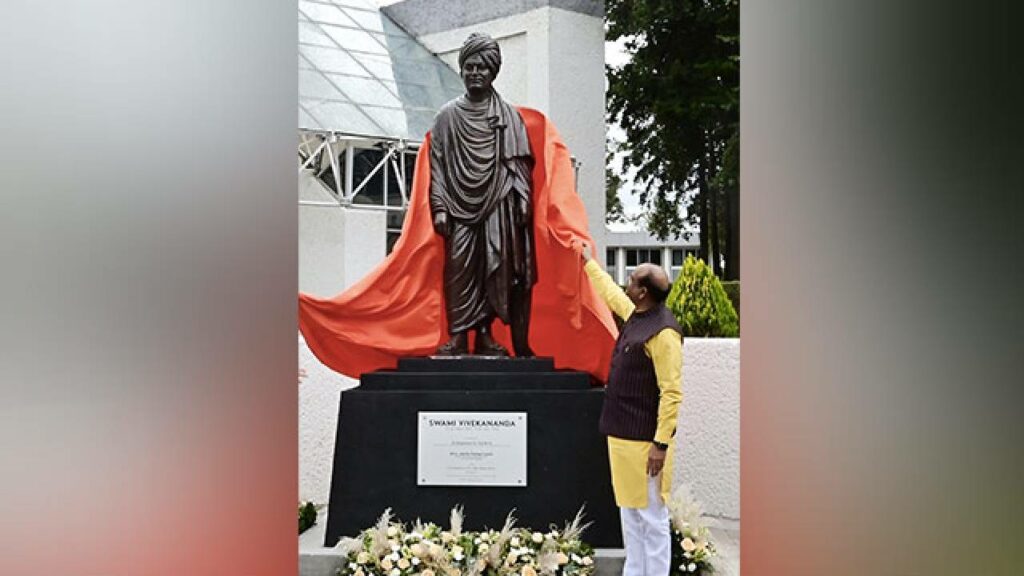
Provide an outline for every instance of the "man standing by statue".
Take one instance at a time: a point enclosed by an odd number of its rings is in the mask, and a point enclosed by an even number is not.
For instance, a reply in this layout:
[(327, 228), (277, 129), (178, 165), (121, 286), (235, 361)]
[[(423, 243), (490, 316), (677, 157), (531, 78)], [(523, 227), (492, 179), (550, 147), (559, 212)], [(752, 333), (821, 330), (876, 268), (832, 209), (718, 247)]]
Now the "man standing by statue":
[(531, 174), (534, 162), (524, 122), (518, 111), (502, 99), (492, 86), (502, 62), (498, 44), (486, 34), (471, 34), (459, 53), (459, 66), (467, 94), (447, 103), (438, 113), (430, 138), (430, 205), (434, 230), (445, 239), (444, 296), (450, 340), (437, 349), (437, 355), (469, 354), (469, 331), (476, 331), (474, 354), (506, 356), (509, 352), (494, 340), (489, 329), (495, 316), (510, 326), (514, 351), (520, 357), (534, 356), (528, 342), (531, 291), (537, 277), (533, 243)]
[(664, 304), (671, 287), (668, 275), (661, 267), (653, 264), (640, 264), (630, 275), (627, 288), (623, 291), (591, 256), (591, 246), (584, 241), (581, 252), (585, 270), (594, 288), (613, 313), (625, 321), (614, 348), (599, 428), (607, 439), (614, 497), (620, 509), (626, 555), (623, 576), (668, 576), (671, 569), (671, 539), (666, 502), (671, 489), (672, 445), (682, 393), (682, 331), (673, 314)]

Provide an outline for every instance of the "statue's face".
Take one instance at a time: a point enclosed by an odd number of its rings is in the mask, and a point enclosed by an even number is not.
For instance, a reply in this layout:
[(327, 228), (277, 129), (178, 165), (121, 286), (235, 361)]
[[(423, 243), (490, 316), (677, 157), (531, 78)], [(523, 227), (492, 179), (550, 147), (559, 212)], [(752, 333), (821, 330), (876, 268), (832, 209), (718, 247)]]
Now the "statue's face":
[(461, 73), (467, 92), (471, 93), (484, 93), (490, 90), (494, 79), (494, 75), (490, 68), (485, 64), (483, 58), (478, 54), (474, 54), (464, 61)]

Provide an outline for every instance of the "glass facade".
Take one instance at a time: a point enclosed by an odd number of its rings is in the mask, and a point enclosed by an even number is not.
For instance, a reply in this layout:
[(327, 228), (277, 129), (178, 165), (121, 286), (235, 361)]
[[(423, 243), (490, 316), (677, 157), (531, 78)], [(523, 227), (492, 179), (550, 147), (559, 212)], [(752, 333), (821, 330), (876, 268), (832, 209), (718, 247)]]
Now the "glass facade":
[[(387, 210), (387, 249), (389, 253), (399, 236), (412, 184), (418, 145), (432, 126), (435, 115), (442, 105), (464, 92), (460, 76), (387, 17), (373, 0), (298, 0), (298, 80), (299, 96), (298, 127), (312, 145), (300, 147), (300, 160), (305, 161), (332, 133), (340, 137), (321, 149), (307, 166), (341, 202)], [(350, 171), (351, 181), (346, 181), (346, 170)]]
[(298, 0), (299, 47), (299, 129), (328, 131), (364, 136), (421, 141), (431, 126), (435, 114), (444, 103), (462, 93), (462, 83), (457, 73), (424, 48), (379, 10), (375, 3), (365, 0), (344, 0), (322, 1)]

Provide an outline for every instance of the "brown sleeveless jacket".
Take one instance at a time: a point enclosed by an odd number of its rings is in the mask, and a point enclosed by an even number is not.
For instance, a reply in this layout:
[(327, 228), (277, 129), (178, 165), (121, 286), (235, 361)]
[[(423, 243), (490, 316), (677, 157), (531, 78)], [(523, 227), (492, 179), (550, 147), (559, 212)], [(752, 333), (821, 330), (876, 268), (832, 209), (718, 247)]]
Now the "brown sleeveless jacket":
[(660, 394), (653, 362), (646, 354), (645, 343), (667, 327), (681, 333), (681, 329), (673, 314), (663, 304), (643, 312), (634, 312), (624, 324), (615, 345), (606, 393), (598, 429), (603, 434), (625, 439), (652, 441), (657, 429), (657, 417)]

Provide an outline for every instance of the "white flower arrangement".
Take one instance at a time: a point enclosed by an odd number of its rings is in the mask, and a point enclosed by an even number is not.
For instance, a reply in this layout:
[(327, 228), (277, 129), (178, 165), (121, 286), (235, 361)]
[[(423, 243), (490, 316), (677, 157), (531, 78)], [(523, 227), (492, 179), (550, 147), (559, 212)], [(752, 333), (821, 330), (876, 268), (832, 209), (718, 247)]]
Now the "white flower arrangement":
[(336, 546), (347, 556), (345, 565), (337, 571), (337, 576), (592, 576), (595, 566), (592, 547), (579, 538), (586, 527), (582, 522), (582, 510), (561, 530), (552, 527), (547, 534), (534, 530), (514, 527), (515, 520), (510, 512), (501, 530), (463, 531), (463, 512), (456, 506), (452, 511), (447, 531), (436, 524), (417, 522), (408, 527), (394, 519), (389, 508), (384, 512), (375, 526), (363, 531), (358, 538), (343, 538)]
[(717, 553), (711, 538), (710, 529), (704, 524), (702, 505), (693, 496), (688, 486), (682, 485), (674, 490), (667, 505), (669, 509), (673, 534), (671, 576), (702, 576), (714, 572), (712, 559)]

